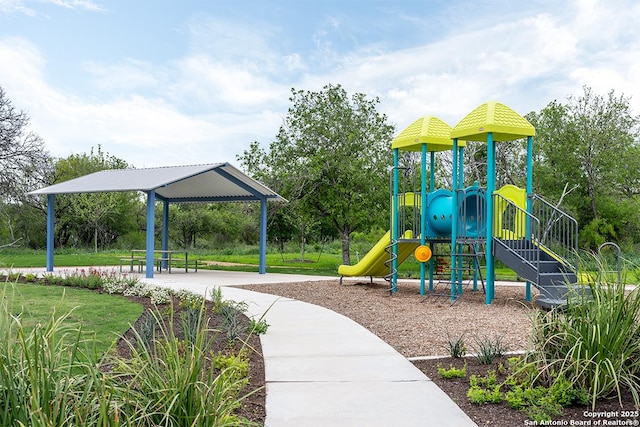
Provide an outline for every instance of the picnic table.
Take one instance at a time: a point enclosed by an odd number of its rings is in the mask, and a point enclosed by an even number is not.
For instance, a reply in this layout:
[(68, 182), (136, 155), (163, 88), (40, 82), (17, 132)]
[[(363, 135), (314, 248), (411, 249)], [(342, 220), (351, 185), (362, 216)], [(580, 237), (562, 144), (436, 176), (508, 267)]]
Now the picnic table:
[[(154, 264), (157, 272), (161, 273), (163, 269), (171, 273), (173, 267), (184, 268), (186, 274), (189, 270), (189, 266), (193, 266), (195, 272), (197, 272), (198, 266), (198, 259), (189, 259), (188, 251), (182, 250), (154, 250)], [(120, 272), (122, 272), (123, 265), (128, 265), (131, 273), (134, 271), (134, 266), (137, 266), (138, 273), (142, 273), (143, 269), (146, 265), (147, 260), (146, 255), (147, 250), (132, 249), (129, 257), (120, 258)]]

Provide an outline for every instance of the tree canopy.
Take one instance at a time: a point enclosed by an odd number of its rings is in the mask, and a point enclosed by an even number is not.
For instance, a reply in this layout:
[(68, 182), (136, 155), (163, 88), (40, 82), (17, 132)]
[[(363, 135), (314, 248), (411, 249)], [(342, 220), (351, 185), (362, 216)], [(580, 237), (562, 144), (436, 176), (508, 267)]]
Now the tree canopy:
[(376, 112), (379, 98), (369, 99), (365, 94), (357, 93), (351, 96), (339, 85), (328, 85), (318, 92), (292, 89), (291, 106), (278, 133), (266, 152), (256, 141), (238, 158), (247, 172), (268, 185), (291, 201), (284, 216), (298, 228), (316, 225), (319, 220), (328, 220), (342, 240), (342, 257), (344, 263), (350, 263), (349, 250), (349, 237), (352, 232), (384, 223), (389, 214), (389, 166), (391, 162), (391, 142), (395, 127), (388, 124), (386, 115)]
[[(56, 237), (59, 244), (64, 245), (68, 244), (86, 246), (92, 242), (95, 252), (101, 246), (113, 243), (120, 236), (139, 229), (137, 217), (144, 216), (141, 202), (136, 192), (108, 192), (106, 193), (72, 194), (56, 197)], [(128, 162), (103, 152), (99, 145), (96, 151), (92, 149), (90, 154), (75, 154), (63, 159), (59, 159), (55, 164), (55, 179), (53, 183), (65, 181), (105, 169), (122, 169), (128, 167)]]
[(575, 215), (582, 229), (581, 239), (585, 246), (595, 247), (607, 240), (640, 240), (640, 207), (638, 197), (640, 193), (640, 158), (639, 131), (640, 117), (632, 115), (628, 98), (622, 95), (617, 96), (613, 90), (605, 96), (595, 94), (589, 87), (584, 87), (582, 96), (571, 96), (565, 104), (553, 101), (538, 113), (531, 113), (526, 117), (537, 128), (534, 149), (534, 186), (536, 191), (548, 197), (558, 198), (565, 187), (574, 190), (565, 199), (564, 208)]

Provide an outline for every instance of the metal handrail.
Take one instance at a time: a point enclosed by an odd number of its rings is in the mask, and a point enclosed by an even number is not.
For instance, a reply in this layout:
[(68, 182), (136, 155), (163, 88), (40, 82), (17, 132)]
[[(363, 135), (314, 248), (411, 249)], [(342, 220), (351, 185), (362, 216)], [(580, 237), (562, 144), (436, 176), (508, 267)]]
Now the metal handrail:
[(539, 279), (540, 251), (538, 250), (539, 240), (540, 223), (539, 219), (517, 205), (510, 200), (499, 194), (493, 194), (493, 202), (495, 218), (492, 226), (493, 238), (500, 241), (525, 263), (531, 266), (536, 272), (536, 282), (539, 283)]
[(545, 200), (539, 196), (535, 194), (531, 196), (531, 214), (535, 217), (539, 219), (541, 226), (540, 231), (540, 235), (536, 237), (540, 245), (552, 251), (560, 261), (572, 270), (577, 271), (579, 261), (578, 256), (578, 224), (577, 220), (568, 214)]

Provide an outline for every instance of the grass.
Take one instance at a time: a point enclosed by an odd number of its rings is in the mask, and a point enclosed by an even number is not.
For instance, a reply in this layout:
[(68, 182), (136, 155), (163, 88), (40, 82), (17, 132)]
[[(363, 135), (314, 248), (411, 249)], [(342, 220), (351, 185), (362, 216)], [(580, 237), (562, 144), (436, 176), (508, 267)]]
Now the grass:
[[(266, 256), (267, 272), (272, 273), (316, 275), (337, 277), (338, 266), (342, 264), (342, 258), (340, 253), (333, 250), (311, 250), (305, 254), (305, 263), (301, 261), (299, 252), (290, 252), (281, 253), (269, 248)], [(213, 269), (217, 270), (258, 272), (259, 258), (256, 247), (245, 248), (210, 250), (197, 249), (189, 252), (189, 257), (203, 261), (221, 262), (239, 264), (228, 266), (217, 265), (207, 266), (199, 266), (199, 269)], [(55, 267), (104, 266), (120, 266), (120, 258), (128, 257), (131, 252), (124, 250), (110, 250), (95, 252), (78, 249), (56, 251), (54, 261)], [(46, 263), (46, 254), (45, 250), (4, 249), (0, 254), (0, 268), (17, 268), (44, 267)], [(420, 264), (410, 256), (399, 268), (399, 278), (419, 278), (420, 270)], [(496, 268), (496, 280), (517, 280), (518, 278), (512, 270), (505, 268)], [(357, 263), (357, 258), (352, 256), (352, 264)]]
[(122, 296), (103, 294), (88, 290), (57, 286), (49, 286), (25, 283), (5, 282), (0, 285), (0, 294), (6, 302), (12, 315), (20, 315), (22, 324), (28, 334), (35, 325), (46, 323), (54, 313), (68, 313), (65, 319), (66, 323), (81, 326), (85, 334), (95, 334), (96, 352), (103, 355), (117, 338), (125, 332), (129, 327), (142, 313), (143, 307), (139, 304), (130, 301)]

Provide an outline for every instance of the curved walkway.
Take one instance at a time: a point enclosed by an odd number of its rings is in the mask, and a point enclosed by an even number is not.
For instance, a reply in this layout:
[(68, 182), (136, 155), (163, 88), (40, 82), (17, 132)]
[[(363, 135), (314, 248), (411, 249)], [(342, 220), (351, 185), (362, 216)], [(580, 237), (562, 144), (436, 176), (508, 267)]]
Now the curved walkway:
[(325, 308), (291, 299), (229, 287), (250, 284), (330, 280), (335, 278), (278, 274), (265, 274), (212, 271), (200, 271), (196, 274), (164, 274), (143, 280), (156, 285), (208, 294), (211, 287), (220, 286), (225, 299), (248, 302), (248, 314), (257, 318), (263, 315), (270, 326), (267, 333), (261, 336), (261, 341), (265, 365), (266, 395), (266, 427), (337, 427), (416, 426), (463, 427), (476, 425), (457, 405), (424, 374), (394, 349), (365, 328), (348, 318)]

